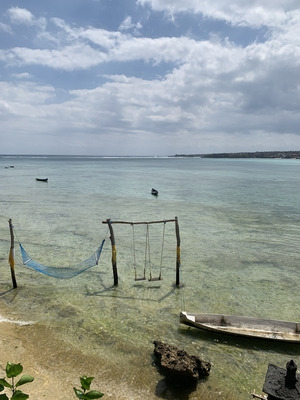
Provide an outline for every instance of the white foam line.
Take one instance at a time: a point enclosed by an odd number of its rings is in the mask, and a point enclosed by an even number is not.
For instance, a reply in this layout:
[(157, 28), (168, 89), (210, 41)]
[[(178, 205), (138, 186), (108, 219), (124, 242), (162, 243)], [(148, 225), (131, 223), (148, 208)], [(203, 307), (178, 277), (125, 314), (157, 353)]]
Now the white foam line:
[(19, 325), (20, 326), (31, 325), (34, 323), (31, 321), (25, 321), (13, 320), (3, 317), (0, 314), (0, 323), (3, 322)]

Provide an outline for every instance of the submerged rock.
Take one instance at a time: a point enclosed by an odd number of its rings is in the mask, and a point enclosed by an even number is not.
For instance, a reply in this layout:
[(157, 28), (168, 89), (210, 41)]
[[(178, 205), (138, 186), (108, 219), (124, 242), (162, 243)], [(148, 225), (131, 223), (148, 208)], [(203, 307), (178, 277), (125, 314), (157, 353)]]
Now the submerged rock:
[(166, 378), (173, 379), (178, 379), (188, 381), (194, 383), (203, 378), (208, 376), (210, 372), (211, 366), (209, 362), (204, 361), (198, 357), (193, 355), (189, 355), (187, 352), (176, 347), (159, 341), (154, 341), (154, 355), (155, 355), (159, 365), (160, 371)]

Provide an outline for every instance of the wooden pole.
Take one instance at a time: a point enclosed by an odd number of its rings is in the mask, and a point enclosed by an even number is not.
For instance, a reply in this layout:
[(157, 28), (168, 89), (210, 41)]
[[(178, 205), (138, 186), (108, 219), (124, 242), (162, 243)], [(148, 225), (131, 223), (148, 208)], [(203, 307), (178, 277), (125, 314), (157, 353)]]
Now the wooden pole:
[(180, 284), (180, 268), (181, 264), (180, 251), (180, 237), (179, 228), (178, 219), (179, 218), (175, 217), (175, 227), (177, 243), (176, 260), (176, 286), (179, 286)]
[[(137, 222), (119, 221), (111, 221), (111, 223), (118, 224), (125, 224), (134, 225), (145, 224), (143, 225), (155, 224), (160, 223), (173, 222), (176, 220), (174, 219), (168, 219), (170, 220), (165, 220), (151, 221)], [(105, 221), (102, 221), (102, 223), (108, 223), (106, 219)]]
[(13, 220), (9, 219), (9, 224), (11, 240), (11, 244), (9, 256), (9, 261), (11, 273), (11, 276), (14, 289), (15, 288), (17, 288), (17, 284), (15, 275), (14, 262), (14, 237), (12, 221)]
[(112, 249), (112, 264), (114, 280), (114, 286), (117, 286), (118, 284), (118, 280), (117, 263), (116, 258), (117, 260), (116, 254), (116, 250), (115, 239), (111, 221), (112, 220), (108, 219), (106, 221), (108, 225), (110, 233), (110, 237)]

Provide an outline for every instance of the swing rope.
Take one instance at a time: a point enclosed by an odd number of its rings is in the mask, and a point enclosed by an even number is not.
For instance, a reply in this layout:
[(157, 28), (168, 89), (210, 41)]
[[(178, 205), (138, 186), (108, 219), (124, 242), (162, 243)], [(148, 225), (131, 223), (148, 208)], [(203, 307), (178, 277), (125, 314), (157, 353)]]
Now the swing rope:
[(146, 280), (146, 275), (145, 277), (146, 269), (144, 266), (144, 275), (143, 277), (139, 277), (137, 276), (136, 259), (135, 239), (135, 235), (134, 224), (130, 224), (132, 225), (133, 239), (133, 253), (134, 263), (135, 281), (144, 280)]
[(157, 278), (153, 278), (152, 275), (151, 265), (150, 254), (150, 243), (148, 226), (147, 224), (148, 247), (149, 251), (149, 264), (150, 276), (149, 281), (155, 281), (162, 280), (162, 268), (163, 252), (164, 244), (165, 228), (166, 222), (164, 221), (163, 235), (162, 242), (161, 256), (160, 265), (160, 270), (159, 275)]
[(163, 231), (162, 244), (161, 253), (160, 270), (159, 278), (161, 281), (162, 277), (162, 269), (163, 257), (164, 247), (165, 233), (166, 221), (164, 221)]
[(133, 258), (135, 278), (135, 281), (146, 280), (146, 272), (147, 266), (149, 269), (149, 281), (155, 281), (162, 280), (162, 271), (163, 255), (164, 249), (165, 233), (166, 221), (162, 221), (164, 222), (162, 240), (159, 275), (157, 278), (152, 276), (151, 250), (150, 247), (150, 232), (149, 225), (150, 224), (146, 223), (146, 231), (145, 248), (144, 269), (144, 273), (142, 277), (138, 277), (137, 272), (136, 255), (135, 238), (135, 234), (134, 225), (135, 224), (131, 223), (132, 227), (132, 237), (133, 245), (132, 243), (133, 253)]
[[(150, 280), (151, 278), (151, 265), (150, 250), (150, 246), (149, 229), (149, 224), (147, 224), (146, 233), (146, 238), (145, 255), (145, 268), (146, 270), (147, 262), (148, 260), (148, 264), (150, 272)], [(147, 257), (148, 255), (148, 259), (147, 261)]]
[(133, 237), (132, 235), (133, 241), (133, 253), (134, 265), (134, 269), (136, 269), (136, 263), (135, 248), (135, 235), (134, 230), (134, 226), (132, 223), (132, 231)]

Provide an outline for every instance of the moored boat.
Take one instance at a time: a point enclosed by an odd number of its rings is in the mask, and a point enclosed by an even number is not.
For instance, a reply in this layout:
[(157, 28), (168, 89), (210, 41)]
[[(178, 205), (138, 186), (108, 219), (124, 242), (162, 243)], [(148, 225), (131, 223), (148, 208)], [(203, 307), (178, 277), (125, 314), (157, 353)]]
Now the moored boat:
[(250, 338), (273, 340), (285, 342), (300, 343), (300, 322), (292, 322), (277, 320), (262, 319), (258, 318), (218, 314), (200, 313), (189, 313), (181, 311), (180, 316), (180, 323), (200, 329), (204, 331), (208, 331), (228, 335), (240, 336)]
[(152, 188), (151, 193), (152, 195), (157, 196), (158, 196), (158, 191), (156, 189)]
[(36, 181), (44, 182), (48, 182), (48, 178), (36, 178)]

